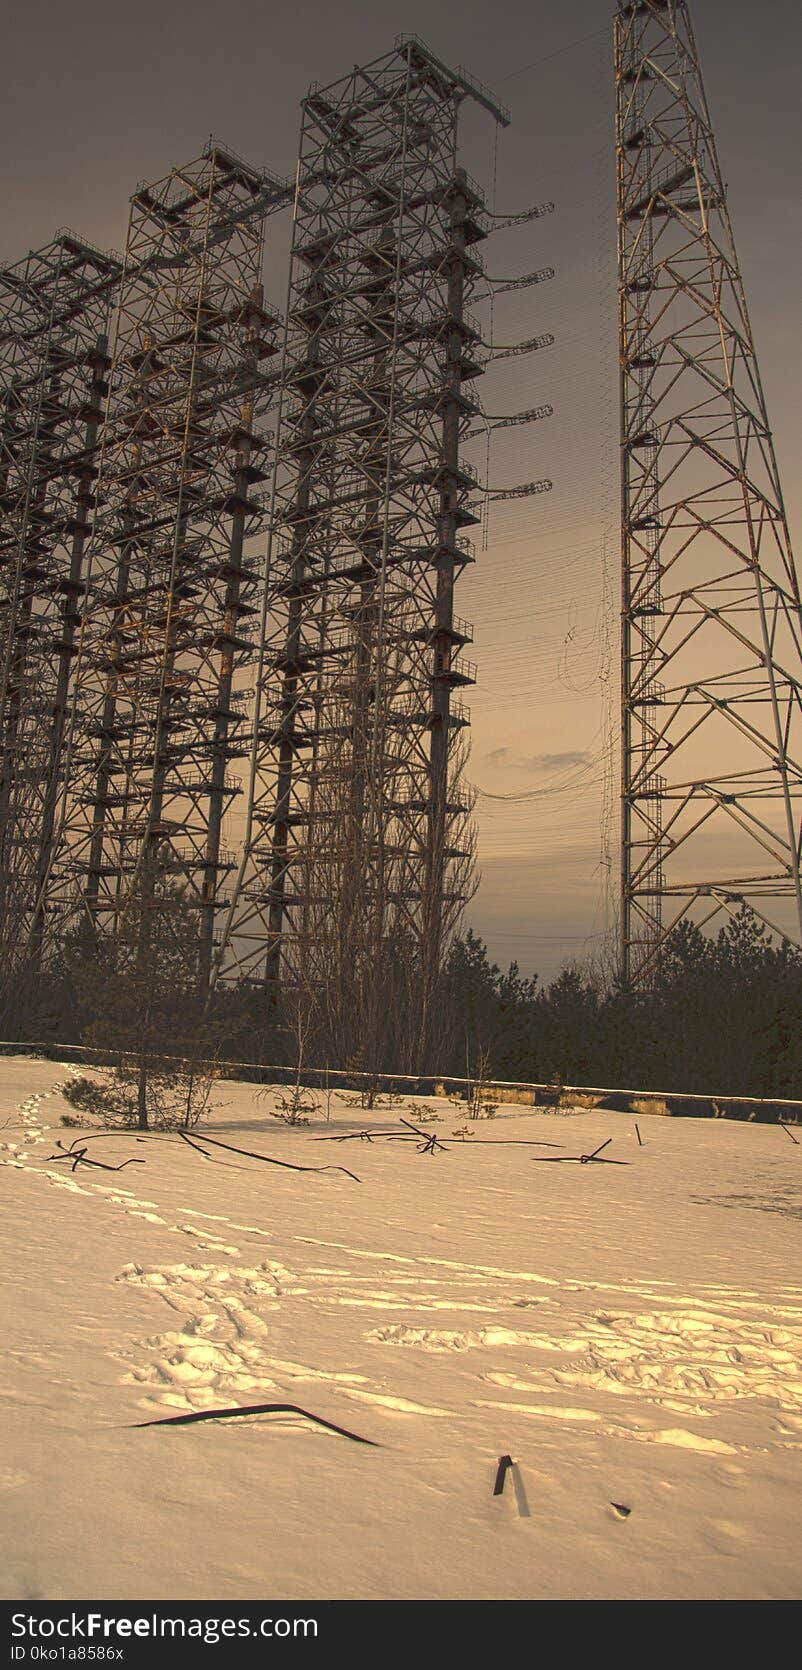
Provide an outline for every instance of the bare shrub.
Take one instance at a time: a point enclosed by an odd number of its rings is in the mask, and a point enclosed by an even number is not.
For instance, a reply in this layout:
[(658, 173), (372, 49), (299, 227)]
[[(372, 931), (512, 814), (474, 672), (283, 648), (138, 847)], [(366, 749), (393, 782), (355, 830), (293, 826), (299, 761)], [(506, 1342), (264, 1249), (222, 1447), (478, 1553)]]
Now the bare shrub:
[(493, 1118), (497, 1110), (497, 1104), (490, 1101), (491, 1089), (490, 1056), (488, 1050), (480, 1048), (477, 1055), (477, 1064), (474, 1075), (469, 1084), (468, 1101), (468, 1117), (474, 1121), (483, 1118)]

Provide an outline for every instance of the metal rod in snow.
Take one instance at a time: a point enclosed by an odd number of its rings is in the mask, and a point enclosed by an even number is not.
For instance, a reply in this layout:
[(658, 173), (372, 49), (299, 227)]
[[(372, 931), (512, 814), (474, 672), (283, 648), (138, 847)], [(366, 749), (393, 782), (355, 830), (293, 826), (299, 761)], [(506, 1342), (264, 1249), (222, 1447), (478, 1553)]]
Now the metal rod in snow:
[(493, 1492), (493, 1496), (499, 1496), (503, 1494), (507, 1472), (511, 1470), (515, 1464), (509, 1454), (503, 1454), (498, 1461), (498, 1465)]

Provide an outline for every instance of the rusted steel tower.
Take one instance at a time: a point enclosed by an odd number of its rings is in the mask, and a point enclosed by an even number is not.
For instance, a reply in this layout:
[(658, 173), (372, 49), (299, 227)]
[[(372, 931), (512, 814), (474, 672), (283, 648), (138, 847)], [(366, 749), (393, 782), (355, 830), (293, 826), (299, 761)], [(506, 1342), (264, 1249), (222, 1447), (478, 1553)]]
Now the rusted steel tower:
[(62, 784), (65, 722), (85, 580), (85, 555), (95, 505), (96, 449), (107, 389), (109, 323), (121, 272), (120, 260), (93, 247), (69, 232), (60, 232), (51, 244), (0, 271), (0, 509), (0, 912), (4, 965), (18, 967), (27, 948), (35, 964), (40, 950), (42, 919), (38, 902), (50, 858), (56, 806)]
[(622, 851), (621, 970), (626, 983), (646, 985), (654, 978), (667, 935), (685, 917), (703, 924), (746, 901), (769, 927), (802, 944), (800, 853), (802, 801), (802, 616), (799, 590), (749, 317), (688, 7), (683, 0), (638, 0), (621, 6), (615, 18), (622, 450)]
[(255, 653), (253, 540), (266, 520), (262, 491), (269, 440), (259, 423), (269, 402), (277, 320), (264, 308), (261, 281), (265, 217), (293, 195), (286, 182), (253, 168), (213, 141), (200, 158), (134, 193), (118, 305), (109, 397), (99, 452), (98, 509), (91, 541), (87, 596), (74, 679), (69, 742), (69, 774), (44, 897), (56, 925), (81, 908), (102, 932), (113, 933), (129, 892), (146, 871), (173, 881), (198, 919), (197, 976), (207, 980), (223, 887), (233, 863), (223, 843), (225, 818), (241, 786), (229, 769), (243, 752), (248, 695), (242, 681)]
[(362, 960), (368, 981), (384, 944), (400, 935), (424, 972), (437, 970), (450, 923), (459, 911), (470, 842), (468, 800), (459, 780), (459, 734), (469, 718), (456, 692), (474, 681), (474, 667), (462, 654), (472, 631), (454, 612), (455, 582), (474, 552), (464, 530), (480, 519), (471, 501), (477, 482), (460, 449), (479, 406), (473, 388), (484, 366), (479, 327), (467, 311), (471, 293), (483, 269), (476, 248), (488, 231), (480, 191), (455, 161), (460, 102), (472, 97), (504, 126), (509, 116), (465, 72), (448, 69), (415, 38), (401, 37), (391, 53), (327, 88), (313, 87), (304, 102), (276, 448), (272, 514), (245, 853), (220, 958), (223, 973), (290, 985), (313, 965), (323, 985), (353, 991), (353, 968)]

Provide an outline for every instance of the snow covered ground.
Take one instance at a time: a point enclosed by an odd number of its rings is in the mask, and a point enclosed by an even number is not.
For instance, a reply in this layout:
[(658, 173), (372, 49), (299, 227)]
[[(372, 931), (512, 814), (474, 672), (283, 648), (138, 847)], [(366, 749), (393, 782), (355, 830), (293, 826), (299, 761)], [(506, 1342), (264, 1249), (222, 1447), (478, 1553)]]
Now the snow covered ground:
[[(802, 1472), (802, 1150), (779, 1127), (641, 1117), (639, 1147), (632, 1119), (620, 1113), (504, 1110), (440, 1153), (379, 1139), (407, 1109), (389, 1106), (366, 1114), (334, 1097), (330, 1119), (296, 1131), (278, 1124), (253, 1085), (221, 1083), (208, 1134), (299, 1166), (345, 1165), (358, 1176), (277, 1169), (218, 1148), (206, 1160), (175, 1136), (97, 1138), (88, 1151), (108, 1163), (144, 1159), (114, 1174), (49, 1159), (79, 1133), (60, 1126), (68, 1067), (19, 1057), (0, 1061), (3, 1448), (0, 1457), (2, 1594), (9, 1599), (636, 1598), (792, 1598), (802, 1593), (800, 1515)], [(289, 1415), (136, 1430), (131, 1423), (194, 1408), (290, 1401), (375, 1442), (367, 1448)], [(611, 1138), (603, 1156), (627, 1164), (553, 1164)], [(438, 1102), (440, 1139), (467, 1125), (464, 1111)], [(508, 1452), (517, 1464), (500, 1497), (492, 1495), (498, 1457)], [(322, 1142), (321, 1137), (365, 1128), (375, 1141)]]

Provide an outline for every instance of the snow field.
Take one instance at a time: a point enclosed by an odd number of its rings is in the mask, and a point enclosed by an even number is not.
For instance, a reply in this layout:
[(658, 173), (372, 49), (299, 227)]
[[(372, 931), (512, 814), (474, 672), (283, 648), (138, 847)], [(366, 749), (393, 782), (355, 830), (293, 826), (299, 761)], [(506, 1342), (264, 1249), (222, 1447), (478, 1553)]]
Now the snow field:
[[(249, 1084), (221, 1083), (207, 1129), (222, 1140), (300, 1165), (345, 1164), (358, 1175), (291, 1173), (216, 1148), (207, 1161), (173, 1136), (114, 1134), (88, 1145), (106, 1163), (145, 1159), (113, 1174), (49, 1158), (80, 1133), (60, 1127), (66, 1066), (17, 1058), (1, 1063), (0, 1130), (5, 1335), (0, 1393), (10, 1436), (2, 1466), (4, 1592), (11, 1598), (642, 1597), (790, 1597), (800, 1594), (799, 1499), (802, 1441), (802, 1282), (797, 1282), (802, 1154), (778, 1127), (641, 1117), (642, 1149), (625, 1114), (509, 1109), (463, 1142), (448, 1138), (466, 1123), (462, 1110), (438, 1102), (441, 1154), (379, 1139), (404, 1109), (355, 1110), (334, 1097), (331, 1123), (294, 1131), (277, 1123)], [(291, 1415), (139, 1432), (130, 1424), (175, 1412), (267, 1401), (293, 1402), (377, 1442), (365, 1450)], [(618, 1165), (542, 1165), (538, 1156), (586, 1153), (609, 1137)], [(497, 1459), (509, 1451), (517, 1465), (502, 1498), (491, 1497)], [(316, 1139), (365, 1127), (377, 1140), (339, 1144)]]

